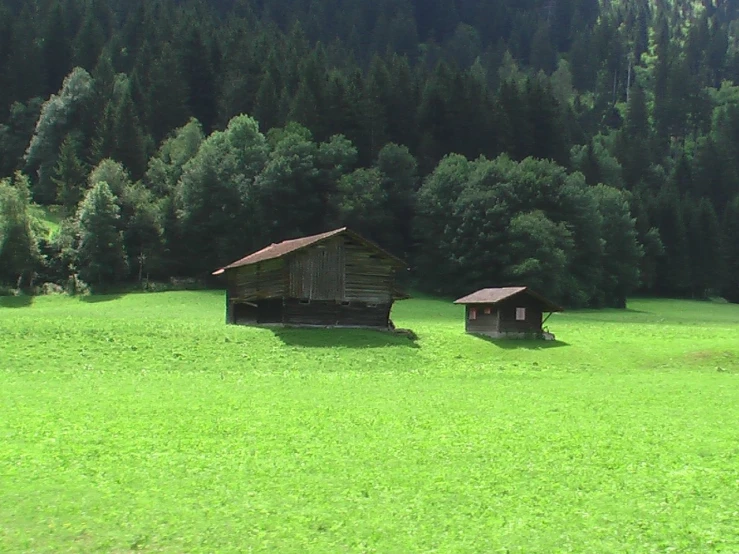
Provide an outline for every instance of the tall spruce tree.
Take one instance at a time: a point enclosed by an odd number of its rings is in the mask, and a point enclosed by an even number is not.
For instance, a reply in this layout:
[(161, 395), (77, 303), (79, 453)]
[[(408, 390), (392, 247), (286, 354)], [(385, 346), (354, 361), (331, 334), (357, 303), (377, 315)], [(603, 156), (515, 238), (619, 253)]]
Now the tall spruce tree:
[(96, 184), (88, 191), (77, 212), (78, 230), (78, 240), (76, 250), (77, 266), (81, 279), (93, 285), (108, 285), (118, 283), (126, 277), (128, 269), (123, 237), (119, 222), (120, 218), (120, 210), (108, 185), (103, 181)]

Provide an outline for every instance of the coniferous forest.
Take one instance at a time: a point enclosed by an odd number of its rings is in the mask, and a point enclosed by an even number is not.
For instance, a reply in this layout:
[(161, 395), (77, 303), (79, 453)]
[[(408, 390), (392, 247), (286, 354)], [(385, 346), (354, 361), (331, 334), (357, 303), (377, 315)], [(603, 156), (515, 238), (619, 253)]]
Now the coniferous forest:
[(739, 3), (726, 0), (93, 0), (0, 0), (0, 283), (26, 289), (124, 286), (180, 278), (206, 278), (214, 268), (273, 242), (347, 225), (410, 262), (409, 280), (420, 289), (442, 294), (465, 293), (478, 287), (524, 283), (569, 306), (622, 306), (632, 293), (699, 298), (718, 295), (739, 303)]

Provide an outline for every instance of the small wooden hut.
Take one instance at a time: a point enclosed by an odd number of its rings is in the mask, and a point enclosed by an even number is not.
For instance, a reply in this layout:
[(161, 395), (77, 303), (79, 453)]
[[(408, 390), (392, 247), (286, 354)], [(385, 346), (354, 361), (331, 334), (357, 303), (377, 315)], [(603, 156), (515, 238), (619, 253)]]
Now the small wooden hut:
[(553, 341), (554, 336), (542, 327), (552, 312), (559, 312), (563, 309), (527, 287), (484, 288), (483, 289), (455, 301), (455, 304), (465, 305), (465, 326), (468, 333), (485, 335), (494, 338), (541, 338)]
[(280, 324), (292, 326), (352, 327), (388, 329), (391, 325), (390, 313), (394, 300), (408, 297), (397, 289), (395, 279), (396, 271), (407, 267), (403, 261), (345, 227), (328, 232), (273, 244), (215, 271), (214, 275), (224, 274), (227, 282), (226, 319), (229, 324)]

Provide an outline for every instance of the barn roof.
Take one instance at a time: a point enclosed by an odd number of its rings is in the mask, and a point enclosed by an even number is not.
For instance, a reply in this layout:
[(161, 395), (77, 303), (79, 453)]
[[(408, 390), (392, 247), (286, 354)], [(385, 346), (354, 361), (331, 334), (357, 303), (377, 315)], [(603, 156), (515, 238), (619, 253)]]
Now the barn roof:
[(275, 243), (249, 255), (213, 272), (213, 275), (219, 275), (227, 270), (280, 258), (339, 235), (346, 234), (369, 249), (373, 250), (400, 267), (406, 267), (405, 262), (381, 248), (372, 242), (345, 227), (324, 233)]
[(540, 301), (549, 311), (554, 312), (563, 311), (563, 308), (546, 299), (546, 298), (525, 286), (517, 287), (485, 288), (477, 291), (471, 294), (456, 300), (454, 304), (496, 304), (519, 294), (524, 293)]

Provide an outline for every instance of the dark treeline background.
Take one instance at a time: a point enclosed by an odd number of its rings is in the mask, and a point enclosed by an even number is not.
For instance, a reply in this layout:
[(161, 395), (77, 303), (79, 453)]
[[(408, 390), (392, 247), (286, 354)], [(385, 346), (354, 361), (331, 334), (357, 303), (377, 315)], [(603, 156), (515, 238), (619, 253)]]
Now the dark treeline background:
[[(697, 297), (719, 294), (739, 302), (739, 3), (726, 0), (205, 0), (0, 0), (0, 178), (0, 280), (16, 286), (86, 282), (93, 286), (206, 275), (213, 269), (268, 243), (347, 224), (410, 262), (412, 277), (421, 288), (444, 293), (465, 293), (479, 286), (525, 283), (571, 306), (622, 306), (631, 292)], [(44, 221), (61, 220), (52, 234)]]

